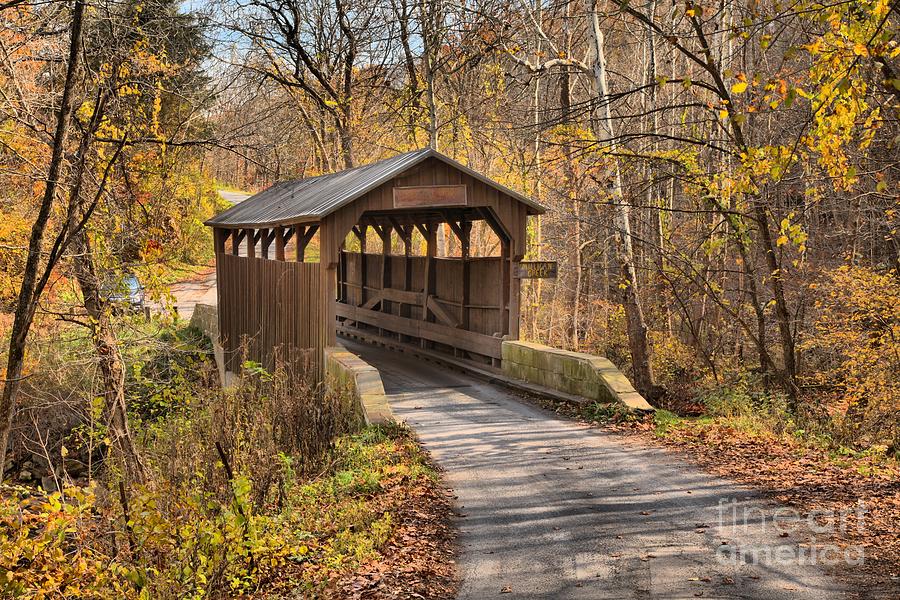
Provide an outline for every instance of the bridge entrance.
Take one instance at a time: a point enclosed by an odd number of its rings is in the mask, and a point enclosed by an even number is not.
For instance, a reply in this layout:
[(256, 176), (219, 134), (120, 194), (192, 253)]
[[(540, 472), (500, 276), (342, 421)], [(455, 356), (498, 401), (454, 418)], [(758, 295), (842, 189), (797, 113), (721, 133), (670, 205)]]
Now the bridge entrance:
[(519, 280), (511, 276), (513, 263), (510, 251), (511, 236), (488, 208), (466, 207), (376, 211), (364, 213), (342, 248), (338, 267), (337, 332), (346, 334), (414, 345), (467, 359), (499, 366), (502, 338), (517, 339), (519, 320)]

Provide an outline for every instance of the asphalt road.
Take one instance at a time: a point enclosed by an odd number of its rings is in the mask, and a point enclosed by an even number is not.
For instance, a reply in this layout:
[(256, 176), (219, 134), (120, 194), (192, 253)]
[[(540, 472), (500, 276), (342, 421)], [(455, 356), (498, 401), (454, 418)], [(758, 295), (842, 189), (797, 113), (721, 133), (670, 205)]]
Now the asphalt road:
[(841, 584), (827, 574), (825, 567), (801, 564), (797, 555), (808, 556), (811, 531), (791, 519), (791, 512), (734, 483), (703, 473), (698, 467), (671, 452), (561, 418), (525, 402), (508, 391), (404, 355), (345, 341), (346, 346), (380, 369), (393, 411), (412, 426), (443, 469), (458, 501), (460, 599), (508, 598), (557, 599), (736, 598), (769, 599), (807, 598), (819, 600), (846, 597)]
[(225, 190), (219, 189), (218, 194), (225, 200), (234, 204), (238, 204), (251, 196), (251, 194), (247, 194), (242, 192)]

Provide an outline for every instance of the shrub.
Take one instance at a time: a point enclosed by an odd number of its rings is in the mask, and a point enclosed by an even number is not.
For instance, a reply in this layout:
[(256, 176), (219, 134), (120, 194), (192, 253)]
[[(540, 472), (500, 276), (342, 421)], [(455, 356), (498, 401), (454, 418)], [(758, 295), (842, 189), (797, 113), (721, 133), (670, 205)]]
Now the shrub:
[(70, 488), (48, 495), (25, 488), (5, 488), (0, 496), (0, 597), (9, 598), (125, 599), (230, 598), (259, 591), (273, 582), (309, 592), (323, 589), (335, 575), (358, 567), (363, 561), (376, 560), (394, 532), (394, 511), (404, 499), (402, 493), (391, 502), (382, 498), (386, 490), (435, 477), (406, 428), (367, 428), (359, 434), (336, 437), (324, 468), (314, 476), (303, 477), (292, 471), (293, 458), (282, 456), (283, 487), (259, 501), (258, 478), (252, 470), (236, 472), (232, 480), (212, 480), (201, 472), (186, 480), (165, 478), (158, 472), (146, 485), (132, 490), (124, 502), (99, 483), (87, 488)]
[[(818, 312), (814, 334), (801, 345), (807, 350), (810, 367), (807, 382), (824, 390), (834, 389), (838, 393), (828, 408), (835, 421), (835, 433), (844, 441), (867, 445), (883, 442), (896, 448), (900, 445), (900, 381), (897, 376), (900, 371), (900, 272), (879, 273), (866, 267), (843, 266), (825, 275), (825, 284), (817, 286), (828, 291), (819, 296), (816, 305)], [(818, 399), (829, 396), (818, 394)]]
[(609, 423), (632, 422), (638, 420), (638, 416), (628, 407), (618, 402), (605, 403), (593, 402), (583, 409), (582, 414), (586, 419), (600, 423)]

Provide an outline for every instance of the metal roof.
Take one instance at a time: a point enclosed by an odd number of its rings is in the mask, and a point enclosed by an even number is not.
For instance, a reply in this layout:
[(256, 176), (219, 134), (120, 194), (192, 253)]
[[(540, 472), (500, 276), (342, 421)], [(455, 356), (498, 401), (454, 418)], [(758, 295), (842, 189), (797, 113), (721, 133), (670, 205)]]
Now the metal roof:
[(296, 180), (277, 183), (206, 221), (205, 225), (228, 228), (249, 227), (270, 227), (306, 221), (317, 221), (432, 156), (527, 205), (537, 214), (545, 212), (544, 207), (519, 193), (497, 183), (431, 148), (426, 148), (402, 154), (370, 164), (330, 174)]

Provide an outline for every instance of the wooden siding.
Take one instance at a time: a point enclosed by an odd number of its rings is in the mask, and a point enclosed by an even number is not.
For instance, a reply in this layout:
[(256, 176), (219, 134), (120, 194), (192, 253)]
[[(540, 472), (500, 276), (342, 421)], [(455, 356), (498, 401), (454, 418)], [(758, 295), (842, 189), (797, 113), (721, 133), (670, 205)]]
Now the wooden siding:
[[(499, 306), (498, 282), (501, 277), (502, 258), (498, 257), (477, 257), (466, 260), (467, 270), (461, 258), (435, 258), (435, 289), (432, 295), (429, 313), (437, 312), (452, 318), (456, 323), (443, 322), (432, 314), (428, 320), (422, 314), (426, 257), (388, 255), (387, 259), (390, 263), (390, 282), (388, 288), (383, 287), (381, 270), (384, 258), (382, 254), (366, 253), (365, 260), (367, 275), (364, 295), (361, 276), (362, 254), (343, 250), (341, 260), (346, 266), (346, 279), (341, 283), (347, 291), (343, 302), (337, 307), (336, 316), (352, 320), (351, 315), (359, 318), (360, 322), (394, 334), (415, 337), (451, 346), (448, 342), (454, 332), (467, 341), (455, 347), (473, 352), (474, 348), (492, 352), (483, 355), (494, 358), (493, 354), (508, 307)], [(467, 273), (470, 293), (468, 302), (464, 303), (463, 273)], [(407, 289), (403, 289), (407, 259), (410, 267), (410, 280)], [(391, 318), (376, 319), (377, 315), (405, 317), (406, 324)], [(477, 341), (485, 336), (493, 339)], [(387, 300), (384, 306), (377, 299)], [(358, 306), (360, 311), (349, 310)], [(422, 326), (425, 321), (433, 321)]]
[(245, 351), (247, 359), (256, 361), (270, 369), (273, 365), (276, 351), (293, 361), (298, 360), (308, 361), (313, 369), (318, 367), (326, 336), (325, 311), (321, 310), (321, 280), (319, 264), (269, 260), (218, 253), (216, 257), (218, 292), (218, 310), (221, 342), (225, 351), (226, 369), (238, 373)]

